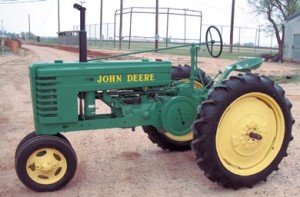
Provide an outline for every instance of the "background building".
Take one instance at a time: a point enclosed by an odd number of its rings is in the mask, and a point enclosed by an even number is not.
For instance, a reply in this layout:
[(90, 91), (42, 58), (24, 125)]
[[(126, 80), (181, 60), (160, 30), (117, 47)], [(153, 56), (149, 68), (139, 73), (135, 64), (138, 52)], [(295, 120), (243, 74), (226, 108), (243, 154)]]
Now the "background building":
[(295, 61), (300, 62), (300, 12), (299, 12), (294, 15), (290, 17), (286, 20), (285, 27), (284, 47), (284, 59), (287, 60)]

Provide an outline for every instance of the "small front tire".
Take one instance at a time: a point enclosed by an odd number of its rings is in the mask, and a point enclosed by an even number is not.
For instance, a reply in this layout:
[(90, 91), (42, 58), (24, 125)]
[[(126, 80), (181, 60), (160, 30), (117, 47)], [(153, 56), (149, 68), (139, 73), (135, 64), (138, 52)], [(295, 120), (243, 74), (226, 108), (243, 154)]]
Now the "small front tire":
[[(36, 132), (32, 132), (28, 134), (21, 140), (16, 149), (15, 154), (16, 156), (16, 154), (20, 148), (21, 148), (23, 144), (29, 140), (38, 136), (40, 136), (35, 133)], [(71, 145), (69, 140), (62, 134), (61, 133), (57, 133), (55, 136), (59, 137), (66, 141), (67, 142)]]
[(71, 181), (76, 171), (77, 165), (77, 158), (75, 152), (69, 143), (65, 140), (59, 137), (55, 136), (38, 136), (30, 138), (20, 147), (16, 153), (15, 164), (16, 173), (21, 181), (29, 188), (35, 191), (43, 192), (48, 191), (53, 191), (57, 190), (61, 188)]

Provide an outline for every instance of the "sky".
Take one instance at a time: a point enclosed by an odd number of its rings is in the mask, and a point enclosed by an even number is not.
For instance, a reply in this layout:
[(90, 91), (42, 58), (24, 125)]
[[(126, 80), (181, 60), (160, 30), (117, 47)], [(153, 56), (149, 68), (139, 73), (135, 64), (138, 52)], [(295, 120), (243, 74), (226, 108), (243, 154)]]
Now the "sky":
[[(79, 11), (73, 8), (74, 3), (82, 3), (86, 10), (86, 24), (100, 24), (100, 0), (14, 0), (15, 1), (34, 1), (36, 2), (18, 3), (2, 3), (5, 2), (12, 2), (13, 0), (0, 0), (0, 30), (3, 29), (8, 32), (19, 33), (29, 31), (29, 16), (30, 18), (30, 32), (38, 36), (49, 37), (56, 37), (58, 30), (58, 1), (60, 2), (60, 31), (73, 31), (75, 26), (79, 26)], [(224, 43), (229, 43), (232, 0), (159, 0), (159, 6), (162, 8), (175, 8), (202, 11), (202, 21), (203, 27), (200, 41), (204, 41), (205, 25), (215, 25), (221, 29)], [(236, 0), (235, 2), (234, 43), (259, 43), (263, 46), (273, 46), (275, 42), (274, 36), (266, 35), (262, 32), (258, 34), (257, 28), (268, 23), (264, 18), (256, 15), (250, 7), (247, 0)], [(193, 42), (199, 38), (200, 32), (200, 25), (197, 17), (188, 17), (186, 24), (186, 31), (184, 27), (184, 16), (179, 17), (174, 15), (170, 17), (168, 37), (173, 39), (178, 38), (183, 39), (185, 37)], [(155, 15), (133, 14), (132, 36), (136, 36), (155, 37)], [(103, 0), (103, 23), (113, 23), (116, 10), (120, 9), (120, 0)], [(138, 7), (155, 7), (157, 0), (123, 0), (124, 4), (123, 8)], [(159, 19), (159, 37), (163, 39), (167, 36), (166, 15), (161, 15)], [(87, 32), (88, 37), (100, 39), (100, 27), (92, 26)], [(107, 30), (106, 25), (103, 29), (103, 35), (105, 39), (113, 38), (114, 34), (113, 24), (111, 24)], [(129, 36), (129, 13), (123, 18), (123, 36)], [(116, 34), (116, 38), (118, 35), (119, 21), (117, 17)], [(260, 41), (256, 38), (260, 36)], [(223, 28), (221, 25), (228, 26)]]
[[(48, 0), (44, 1), (25, 3), (14, 3), (4, 4), (0, 2), (0, 27), (9, 32), (13, 32), (17, 33), (24, 32), (28, 32), (29, 28), (29, 15), (30, 17), (30, 29), (33, 34), (43, 36), (56, 36), (58, 29), (58, 0)], [(203, 19), (203, 24), (225, 25), (230, 26), (231, 0), (215, 0), (211, 1), (203, 0), (160, 0), (159, 3), (160, 7), (183, 8), (202, 11)], [(64, 0), (60, 0), (60, 30), (65, 31), (72, 30), (74, 25), (79, 25), (79, 12), (73, 8), (73, 4), (82, 2), (83, 1)], [(236, 0), (235, 26), (250, 27), (256, 27), (258, 24), (257, 18), (250, 10), (246, 0)], [(86, 24), (100, 24), (100, 0), (84, 0), (83, 4), (86, 8)], [(113, 23), (115, 11), (120, 8), (120, 0), (103, 0), (103, 23)], [(129, 7), (155, 7), (155, 0), (124, 0), (124, 8)], [(136, 20), (143, 20), (140, 16)]]

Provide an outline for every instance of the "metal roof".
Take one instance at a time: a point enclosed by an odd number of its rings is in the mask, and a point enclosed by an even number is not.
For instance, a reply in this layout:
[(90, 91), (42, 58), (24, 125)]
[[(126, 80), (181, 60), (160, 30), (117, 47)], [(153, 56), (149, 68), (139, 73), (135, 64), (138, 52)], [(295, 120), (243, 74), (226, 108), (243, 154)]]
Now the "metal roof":
[(286, 19), (286, 22), (288, 22), (298, 17), (300, 17), (300, 12), (298, 12), (294, 14)]

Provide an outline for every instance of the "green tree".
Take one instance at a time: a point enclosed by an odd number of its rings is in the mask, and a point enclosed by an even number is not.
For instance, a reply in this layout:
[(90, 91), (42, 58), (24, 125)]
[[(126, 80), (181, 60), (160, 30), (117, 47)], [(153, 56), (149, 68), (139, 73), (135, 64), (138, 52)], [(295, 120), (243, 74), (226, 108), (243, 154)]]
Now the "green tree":
[(278, 45), (281, 62), (283, 61), (283, 53), (284, 39), (283, 41), (285, 31), (284, 24), (285, 20), (290, 16), (294, 14), (298, 11), (300, 10), (300, 0), (248, 0), (250, 7), (252, 7), (253, 11), (259, 15), (261, 15), (265, 17), (269, 22), (269, 27), (270, 27), (274, 30)]

